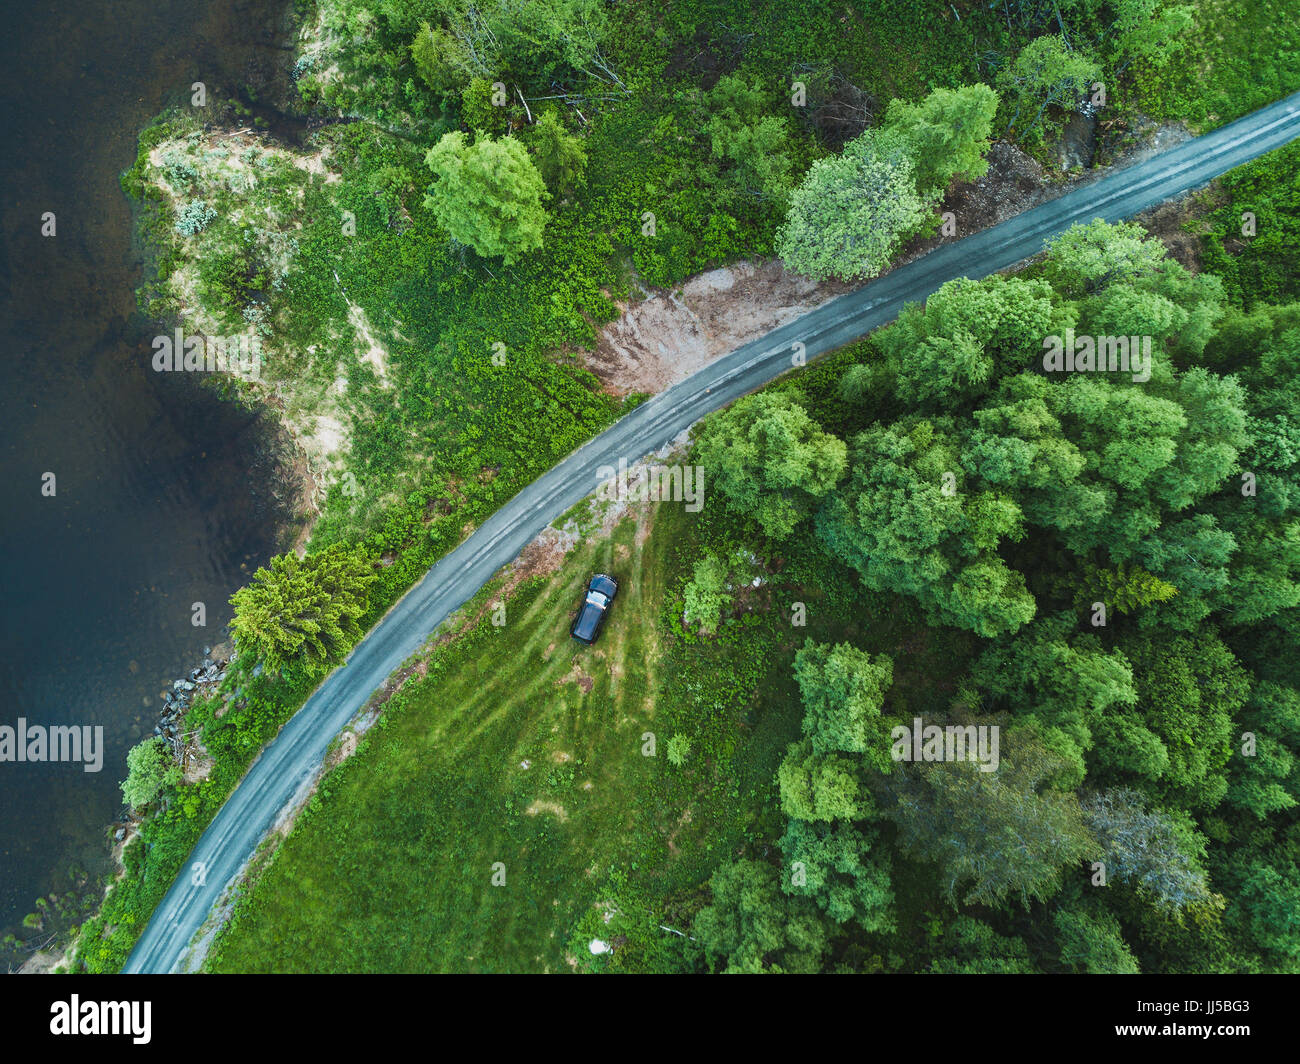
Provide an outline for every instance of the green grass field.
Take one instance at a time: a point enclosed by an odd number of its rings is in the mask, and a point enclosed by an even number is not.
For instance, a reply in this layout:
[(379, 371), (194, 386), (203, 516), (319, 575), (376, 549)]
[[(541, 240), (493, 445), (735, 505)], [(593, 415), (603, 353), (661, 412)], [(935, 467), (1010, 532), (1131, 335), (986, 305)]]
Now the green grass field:
[[(666, 762), (653, 693), (673, 679), (660, 671), (659, 624), (675, 531), (688, 531), (689, 515), (665, 506), (648, 540), (650, 515), (626, 519), (608, 542), (586, 542), (571, 554), (560, 572), (526, 582), (507, 603), (507, 624), (495, 627), (489, 610), (472, 630), (435, 652), (428, 677), (403, 691), (388, 705), (386, 724), (372, 734), (356, 755), (333, 772), (241, 911), (213, 966), (219, 970), (531, 971), (563, 968), (567, 930), (598, 897), (612, 868), (649, 876), (667, 886), (708, 876), (710, 862), (684, 869), (681, 852), (699, 857), (733, 844), (736, 810), (726, 801), (697, 800), (685, 773)], [(578, 647), (566, 631), (585, 579), (596, 568), (616, 573), (622, 588), (606, 632), (593, 648)], [(776, 727), (758, 778), (767, 781), (798, 714), (794, 704)], [(642, 756), (645, 732), (656, 732), (658, 757)], [(492, 885), (495, 863), (505, 865), (505, 885)], [(477, 602), (494, 602), (491, 588)]]

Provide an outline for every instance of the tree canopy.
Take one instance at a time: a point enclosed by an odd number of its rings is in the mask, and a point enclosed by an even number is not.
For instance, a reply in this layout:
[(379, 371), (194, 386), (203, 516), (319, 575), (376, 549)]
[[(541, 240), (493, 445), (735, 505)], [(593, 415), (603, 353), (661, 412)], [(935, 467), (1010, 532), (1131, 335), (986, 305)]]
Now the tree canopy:
[(497, 140), (482, 135), (470, 145), (464, 133), (457, 131), (445, 134), (424, 158), (437, 179), (426, 194), (425, 204), (451, 236), (486, 257), (501, 256), (508, 266), (521, 256), (541, 247), (548, 216), (542, 204), (548, 195), (541, 175), (523, 145), (510, 135)]
[(314, 669), (339, 665), (362, 634), (359, 622), (367, 610), (369, 588), (377, 578), (367, 557), (361, 552), (340, 544), (300, 559), (294, 553), (272, 557), (269, 567), (259, 568), (251, 582), (231, 596), (235, 614), (230, 627), (241, 650), (248, 650), (273, 671), (290, 664), (302, 664)]

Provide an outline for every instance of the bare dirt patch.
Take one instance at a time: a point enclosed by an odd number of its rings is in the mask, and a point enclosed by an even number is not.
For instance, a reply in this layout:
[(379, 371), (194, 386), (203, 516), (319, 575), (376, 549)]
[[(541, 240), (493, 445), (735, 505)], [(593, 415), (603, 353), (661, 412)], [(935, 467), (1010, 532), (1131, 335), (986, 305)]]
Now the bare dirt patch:
[[(973, 182), (958, 183), (950, 189), (941, 209), (954, 215), (957, 238), (967, 236), (1005, 220), (1048, 198), (1049, 178), (1043, 167), (1019, 148), (1007, 142), (999, 141), (992, 145), (988, 154), (989, 168), (985, 175)], [(953, 238), (940, 235), (913, 241), (905, 246), (895, 260), (894, 267), (914, 259)]]
[(327, 755), (324, 765), (326, 772), (350, 757), (356, 752), (358, 745), (358, 739), (355, 732), (349, 729), (340, 734), (338, 746)]
[(16, 969), (16, 974), (50, 974), (59, 966), (67, 967), (70, 960), (69, 953), (52, 950), (39, 950), (33, 954)]
[(348, 317), (356, 335), (357, 348), (361, 351), (360, 361), (371, 366), (383, 387), (391, 387), (388, 377), (388, 353), (384, 344), (376, 337), (374, 329), (364, 311), (360, 306), (348, 300)]
[(187, 756), (183, 768), (183, 778), (188, 785), (200, 782), (208, 777), (215, 767), (215, 761), (207, 752), (202, 745), (196, 741), (186, 751)]
[(645, 507), (637, 514), (637, 524), (634, 535), (634, 544), (637, 550), (641, 550), (649, 538), (654, 526), (654, 519), (657, 511), (651, 507)]
[[(555, 681), (555, 686), (561, 686), (566, 683), (576, 683), (584, 693), (588, 693), (594, 688), (594, 680), (583, 672), (579, 663), (575, 661), (569, 673)], [(567, 760), (567, 754), (564, 759)]]
[(567, 820), (567, 811), (562, 805), (556, 802), (539, 799), (533, 802), (525, 811), (525, 815), (535, 816), (543, 812), (552, 814), (562, 822)]
[(852, 287), (837, 281), (817, 282), (787, 271), (778, 260), (762, 262), (741, 262), (697, 275), (675, 290), (659, 290), (637, 304), (619, 303), (621, 318), (602, 329), (595, 350), (585, 355), (585, 366), (598, 376), (611, 394), (655, 393), (701, 369), (719, 357), (847, 291)]
[[(1190, 193), (1138, 215), (1135, 219), (1164, 244), (1169, 255), (1190, 271), (1199, 274), (1201, 267), (1202, 241), (1200, 236), (1183, 228), (1185, 223), (1215, 209), (1223, 200), (1220, 186), (1217, 182), (1211, 186), (1209, 193)], [(1235, 252), (1229, 243), (1229, 250)]]

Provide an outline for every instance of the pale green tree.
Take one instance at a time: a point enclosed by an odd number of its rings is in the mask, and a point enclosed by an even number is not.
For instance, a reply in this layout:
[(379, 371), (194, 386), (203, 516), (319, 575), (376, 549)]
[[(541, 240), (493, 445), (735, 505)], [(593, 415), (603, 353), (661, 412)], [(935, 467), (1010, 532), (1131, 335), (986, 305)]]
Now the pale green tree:
[(167, 755), (166, 747), (162, 740), (152, 736), (132, 747), (127, 754), (128, 778), (120, 784), (125, 803), (132, 808), (144, 806), (153, 801), (164, 788), (177, 785), (182, 780), (182, 770)]
[(918, 103), (912, 104), (896, 99), (890, 103), (885, 119), (885, 128), (900, 137), (908, 147), (914, 166), (916, 188), (923, 197), (941, 197), (953, 178), (972, 182), (988, 171), (985, 155), (989, 149), (992, 125), (999, 103), (997, 93), (985, 84), (974, 84), (954, 89), (936, 89)]
[(683, 617), (687, 624), (698, 625), (704, 634), (711, 635), (716, 633), (723, 611), (729, 607), (733, 599), (727, 587), (728, 568), (725, 562), (715, 554), (709, 553), (695, 563), (692, 580), (685, 586)]
[(786, 219), (777, 236), (777, 252), (790, 269), (813, 278), (867, 279), (881, 272), (904, 240), (922, 229), (931, 216), (916, 186), (914, 162), (898, 137), (869, 131), (847, 145), (841, 154), (816, 161), (792, 194)]
[(437, 178), (425, 197), (425, 204), (451, 236), (486, 257), (502, 256), (507, 265), (513, 264), (521, 255), (541, 248), (548, 217), (543, 204), (548, 195), (541, 175), (521, 143), (509, 135), (497, 141), (483, 136), (469, 145), (465, 134), (458, 131), (446, 134), (426, 155), (426, 163)]

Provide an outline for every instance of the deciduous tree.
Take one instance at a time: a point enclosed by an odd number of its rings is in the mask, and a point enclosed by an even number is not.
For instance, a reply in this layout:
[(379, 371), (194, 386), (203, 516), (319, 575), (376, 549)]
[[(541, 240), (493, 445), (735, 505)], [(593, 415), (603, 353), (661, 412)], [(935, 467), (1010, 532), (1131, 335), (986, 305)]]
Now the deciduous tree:
[(486, 257), (501, 255), (508, 266), (522, 255), (541, 247), (547, 215), (542, 202), (547, 195), (543, 180), (522, 144), (510, 136), (496, 141), (482, 136), (470, 146), (463, 132), (448, 133), (426, 154), (426, 162), (437, 178), (425, 197), (425, 204), (451, 236)]
[(804, 706), (803, 730), (816, 753), (846, 752), (866, 755), (864, 760), (887, 772), (890, 767), (888, 731), (880, 715), (886, 691), (893, 682), (893, 661), (888, 655), (873, 656), (848, 644), (829, 645), (807, 640), (795, 657), (794, 674), (799, 684)]
[(791, 270), (816, 279), (839, 278), (844, 280), (865, 279), (880, 273), (903, 240), (921, 229), (930, 215), (915, 183), (914, 164), (906, 148), (895, 136), (869, 131), (847, 145), (840, 155), (817, 160), (792, 194), (786, 219), (777, 236), (777, 252)]
[(745, 397), (706, 423), (698, 442), (699, 460), (711, 485), (721, 493), (728, 507), (740, 514), (752, 516), (770, 537), (784, 539), (840, 479), (845, 469), (847, 447), (841, 440), (823, 431), (796, 401), (781, 393), (763, 392)]

